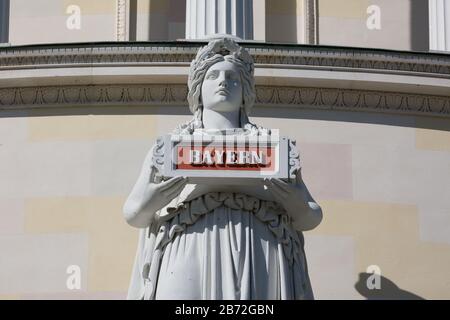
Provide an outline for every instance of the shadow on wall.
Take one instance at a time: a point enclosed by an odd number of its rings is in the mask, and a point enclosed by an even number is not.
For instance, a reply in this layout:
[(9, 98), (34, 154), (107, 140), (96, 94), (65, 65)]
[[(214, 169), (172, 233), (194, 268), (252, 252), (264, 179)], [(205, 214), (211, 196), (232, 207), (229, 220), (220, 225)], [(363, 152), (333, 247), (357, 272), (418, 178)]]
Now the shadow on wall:
[(266, 0), (265, 4), (266, 14), (266, 42), (281, 43), (297, 43), (297, 0), (285, 0), (281, 1), (271, 0)]
[(148, 29), (148, 40), (154, 40), (161, 41), (168, 40), (185, 39), (185, 26), (186, 0), (145, 0), (149, 2), (149, 10), (148, 14), (149, 20)]
[(374, 275), (371, 273), (360, 273), (359, 278), (357, 282), (354, 286), (357, 292), (369, 300), (425, 300), (425, 299), (413, 293), (404, 290), (399, 288), (396, 284), (384, 276), (380, 276), (380, 289), (369, 289), (367, 283), (369, 277)]
[(411, 50), (416, 51), (425, 51), (425, 52), (429, 50), (429, 31), (428, 1), (411, 1), (410, 8), (411, 43)]

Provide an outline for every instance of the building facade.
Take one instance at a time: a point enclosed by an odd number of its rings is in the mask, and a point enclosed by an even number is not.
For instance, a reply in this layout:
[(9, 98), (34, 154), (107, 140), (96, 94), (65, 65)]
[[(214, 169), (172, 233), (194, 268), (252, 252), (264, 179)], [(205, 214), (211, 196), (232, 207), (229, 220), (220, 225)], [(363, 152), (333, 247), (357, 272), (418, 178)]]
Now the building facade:
[[(303, 177), (315, 199), (323, 207), (324, 219), (318, 228), (305, 234), (310, 276), (317, 299), (411, 298), (450, 299), (450, 89), (450, 1), (446, 0), (316, 0), (241, 0), (119, 0), (115, 1), (55, 0), (2, 0), (0, 4), (0, 205), (0, 298), (26, 299), (41, 298), (125, 298), (135, 253), (138, 231), (126, 225), (121, 212), (124, 201), (136, 178), (143, 159), (156, 138), (191, 118), (186, 101), (189, 62), (212, 33), (229, 33), (240, 37), (254, 59), (257, 96), (251, 120), (262, 126), (280, 129), (281, 134), (295, 138), (300, 149)], [(369, 290), (365, 278), (375, 271), (381, 274), (381, 289)]]

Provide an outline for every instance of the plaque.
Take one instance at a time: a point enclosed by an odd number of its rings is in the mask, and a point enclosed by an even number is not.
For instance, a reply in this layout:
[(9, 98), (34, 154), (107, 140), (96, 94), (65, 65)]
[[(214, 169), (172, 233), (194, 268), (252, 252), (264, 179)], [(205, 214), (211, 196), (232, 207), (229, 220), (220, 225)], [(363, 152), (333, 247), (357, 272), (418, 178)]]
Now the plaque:
[(299, 155), (295, 147), (295, 141), (276, 135), (253, 136), (249, 135), (184, 135), (168, 134), (159, 138), (153, 154), (153, 164), (158, 170), (160, 177), (164, 180), (176, 176), (188, 176), (191, 183), (224, 184), (251, 184), (258, 183), (258, 179), (271, 178), (277, 178), (287, 181), (295, 178), (295, 170), (300, 168)]

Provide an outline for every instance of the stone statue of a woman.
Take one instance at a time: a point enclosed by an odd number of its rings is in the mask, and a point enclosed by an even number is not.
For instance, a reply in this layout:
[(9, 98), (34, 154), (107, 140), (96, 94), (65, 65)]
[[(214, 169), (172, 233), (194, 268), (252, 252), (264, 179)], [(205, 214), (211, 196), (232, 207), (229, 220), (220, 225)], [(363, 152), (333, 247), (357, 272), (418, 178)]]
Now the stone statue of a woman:
[[(261, 179), (261, 185), (226, 186), (190, 184), (187, 177), (174, 177), (164, 181), (159, 178), (156, 167), (152, 165), (152, 157), (157, 145), (146, 156), (140, 175), (123, 208), (125, 219), (131, 225), (141, 229), (136, 259), (128, 295), (128, 299), (312, 299), (313, 295), (308, 275), (303, 246), (303, 231), (315, 228), (322, 219), (321, 209), (311, 197), (301, 177), (300, 168), (296, 174), (296, 181), (288, 183), (276, 178)], [(225, 38), (212, 41), (200, 50), (191, 65), (188, 83), (188, 100), (190, 109), (194, 115), (192, 120), (178, 127), (174, 132), (183, 134), (270, 135), (270, 131), (250, 123), (248, 116), (255, 100), (254, 67), (252, 59), (246, 50), (229, 38)]]

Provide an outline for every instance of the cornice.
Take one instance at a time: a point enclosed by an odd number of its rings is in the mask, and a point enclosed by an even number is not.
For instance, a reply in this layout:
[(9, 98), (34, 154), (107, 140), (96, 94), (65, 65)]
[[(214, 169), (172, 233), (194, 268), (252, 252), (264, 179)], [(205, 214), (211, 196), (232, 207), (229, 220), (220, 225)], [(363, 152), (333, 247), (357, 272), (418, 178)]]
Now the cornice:
[[(255, 60), (258, 73), (256, 106), (286, 106), (332, 110), (393, 113), (450, 117), (450, 55), (355, 48), (291, 45), (278, 45), (247, 42), (241, 44), (247, 47)], [(42, 45), (0, 48), (0, 109), (45, 108), (49, 107), (113, 105), (186, 105), (187, 90), (184, 77), (188, 66), (202, 42), (177, 42), (139, 43), (134, 42)], [(172, 66), (176, 72), (145, 76), (149, 71), (148, 66)], [(304, 81), (296, 81), (308, 73), (309, 78)], [(319, 80), (308, 82), (315, 74)]]
[[(370, 91), (324, 88), (298, 87), (256, 86), (256, 107), (279, 106), (307, 109), (366, 112), (377, 112), (397, 114), (420, 115), (446, 117), (450, 117), (450, 97), (427, 95), (396, 93), (380, 91)], [(145, 106), (186, 105), (187, 86), (179, 84), (153, 84), (149, 85), (101, 85), (30, 87), (22, 88), (0, 88), (0, 110), (47, 108), (67, 106)]]
[[(450, 55), (442, 54), (411, 52), (371, 49), (296, 45), (276, 45), (249, 43), (241, 43), (248, 48), (257, 65), (307, 66), (313, 68), (342, 71), (344, 69), (365, 72), (369, 70), (380, 72), (422, 73), (439, 77), (450, 77)], [(202, 42), (175, 42), (141, 43), (137, 42), (119, 43), (90, 43), (82, 44), (21, 46), (0, 48), (0, 70), (9, 70), (19, 68), (49, 68), (79, 66), (95, 66), (124, 64), (175, 63), (189, 64)]]

